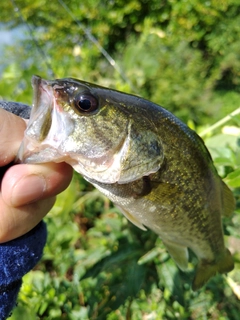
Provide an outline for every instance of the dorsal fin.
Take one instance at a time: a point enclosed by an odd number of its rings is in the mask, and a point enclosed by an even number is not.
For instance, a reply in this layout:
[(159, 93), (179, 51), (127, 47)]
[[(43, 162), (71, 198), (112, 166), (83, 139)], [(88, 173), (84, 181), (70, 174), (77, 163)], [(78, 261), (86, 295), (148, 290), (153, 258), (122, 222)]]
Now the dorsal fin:
[(225, 217), (230, 217), (232, 214), (234, 210), (236, 205), (235, 200), (235, 199), (232, 192), (224, 182), (223, 183), (223, 210), (222, 215), (227, 216)]

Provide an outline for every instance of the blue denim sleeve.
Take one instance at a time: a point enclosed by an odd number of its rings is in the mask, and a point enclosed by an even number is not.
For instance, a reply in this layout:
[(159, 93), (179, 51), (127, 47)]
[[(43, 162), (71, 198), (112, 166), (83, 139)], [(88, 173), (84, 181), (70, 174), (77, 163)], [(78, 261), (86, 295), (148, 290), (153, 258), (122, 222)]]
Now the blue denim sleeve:
[(7, 318), (16, 304), (16, 299), (22, 283), (22, 277), (34, 267), (41, 258), (47, 235), (46, 226), (44, 222), (40, 222), (35, 228), (23, 236), (11, 241), (1, 244), (0, 245), (0, 320), (3, 320)]

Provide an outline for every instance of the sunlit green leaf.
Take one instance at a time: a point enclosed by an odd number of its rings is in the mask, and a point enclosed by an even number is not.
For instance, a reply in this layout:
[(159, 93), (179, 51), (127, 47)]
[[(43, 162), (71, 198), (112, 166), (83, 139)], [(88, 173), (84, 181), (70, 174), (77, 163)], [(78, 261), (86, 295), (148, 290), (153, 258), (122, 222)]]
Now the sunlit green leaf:
[(235, 188), (240, 187), (240, 168), (234, 171), (229, 174), (228, 175), (225, 180), (227, 184), (231, 187)]

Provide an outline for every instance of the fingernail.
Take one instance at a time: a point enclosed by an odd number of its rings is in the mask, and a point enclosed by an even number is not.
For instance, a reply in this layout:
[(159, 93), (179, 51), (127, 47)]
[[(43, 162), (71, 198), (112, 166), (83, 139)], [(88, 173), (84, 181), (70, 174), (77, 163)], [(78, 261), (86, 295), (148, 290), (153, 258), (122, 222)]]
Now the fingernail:
[(31, 203), (41, 199), (41, 198), (43, 194), (46, 189), (46, 181), (43, 177), (33, 174), (32, 175), (26, 176), (17, 181), (13, 188), (11, 199), (11, 202), (13, 206), (19, 206)]

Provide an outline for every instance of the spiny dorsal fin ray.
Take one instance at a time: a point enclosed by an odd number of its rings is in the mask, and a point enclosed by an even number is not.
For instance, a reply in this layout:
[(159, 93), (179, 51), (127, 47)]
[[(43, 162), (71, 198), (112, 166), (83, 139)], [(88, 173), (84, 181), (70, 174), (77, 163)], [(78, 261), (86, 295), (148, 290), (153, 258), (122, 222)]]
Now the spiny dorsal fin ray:
[(232, 192), (224, 182), (223, 183), (223, 212), (222, 214), (227, 217), (231, 216), (234, 210), (236, 205), (235, 200), (235, 199)]

